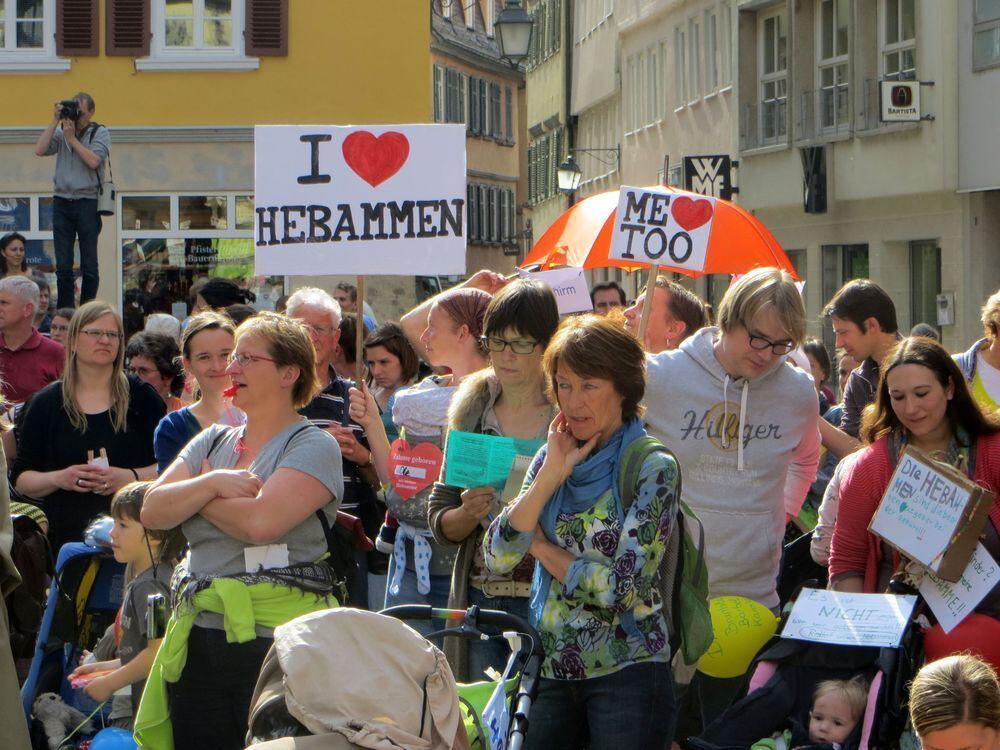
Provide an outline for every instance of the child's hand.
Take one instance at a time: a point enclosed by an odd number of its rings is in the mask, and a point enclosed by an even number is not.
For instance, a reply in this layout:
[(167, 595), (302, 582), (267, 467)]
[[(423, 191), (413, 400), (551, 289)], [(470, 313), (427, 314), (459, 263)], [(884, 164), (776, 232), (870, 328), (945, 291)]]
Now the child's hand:
[(99, 665), (96, 661), (88, 664), (82, 664), (75, 669), (67, 678), (70, 681), (74, 679), (93, 672), (98, 671)]
[(113, 695), (114, 690), (110, 683), (109, 679), (105, 676), (96, 678), (88, 684), (84, 686), (83, 690), (92, 699), (100, 703), (108, 700)]

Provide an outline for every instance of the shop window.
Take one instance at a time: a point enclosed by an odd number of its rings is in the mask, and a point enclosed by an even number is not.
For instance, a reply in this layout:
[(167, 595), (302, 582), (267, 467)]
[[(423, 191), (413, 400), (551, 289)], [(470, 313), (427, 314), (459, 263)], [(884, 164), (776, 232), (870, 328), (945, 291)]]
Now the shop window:
[(941, 293), (941, 251), (935, 240), (910, 242), (911, 325), (926, 323), (937, 328), (937, 295)]
[[(821, 247), (821, 275), (822, 297), (824, 306), (848, 280), (869, 278), (869, 249), (867, 244), (854, 244), (852, 245), (825, 245)], [(829, 351), (835, 351), (835, 338), (829, 320), (823, 319), (823, 342)]]
[(179, 196), (178, 201), (178, 220), (180, 229), (185, 230), (218, 229), (223, 230), (228, 228), (227, 217), (227, 197), (223, 195), (214, 195), (210, 196)]
[(123, 197), (121, 214), (122, 230), (171, 230), (170, 211), (170, 198), (166, 196)]
[(248, 195), (237, 195), (235, 201), (235, 229), (240, 230), (253, 230), (254, 226), (254, 206), (253, 197)]
[[(55, 283), (55, 258), (51, 227), (52, 196), (0, 195), (0, 236), (17, 231), (25, 237), (26, 260), (29, 270), (36, 280), (43, 280), (50, 285), (54, 297)], [(79, 279), (79, 250), (75, 248), (75, 268)]]

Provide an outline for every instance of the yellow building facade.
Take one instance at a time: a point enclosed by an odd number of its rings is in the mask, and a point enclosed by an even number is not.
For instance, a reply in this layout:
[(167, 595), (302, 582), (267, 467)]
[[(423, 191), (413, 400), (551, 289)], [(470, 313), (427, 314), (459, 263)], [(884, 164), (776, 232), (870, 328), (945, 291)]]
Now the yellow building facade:
[[(117, 0), (93, 0), (94, 17), (84, 23), (92, 48), (74, 57), (64, 53), (77, 16), (58, 17), (72, 4), (62, 0), (37, 0), (37, 33), (18, 18), (5, 19), (4, 49), (0, 49), (0, 80), (7, 103), (0, 115), (0, 234), (17, 230), (27, 237), (29, 264), (55, 287), (51, 220), (53, 159), (34, 156), (34, 143), (51, 118), (53, 103), (85, 90), (96, 102), (94, 120), (108, 126), (112, 140), (111, 163), (118, 194), (115, 216), (105, 217), (99, 244), (100, 298), (121, 307), (130, 331), (140, 328), (144, 316), (157, 311), (185, 317), (193, 284), (212, 275), (233, 278), (256, 295), (255, 308), (272, 309), (278, 296), (306, 283), (332, 288), (338, 278), (258, 277), (253, 270), (253, 126), (257, 124), (347, 124), (431, 122), (431, 62), (427, 4), (378, 0), (362, 3), (274, 0), (194, 0), (184, 3), (150, 0), (138, 30), (143, 48), (130, 51), (115, 18)], [(369, 300), (384, 318), (410, 305), (418, 293), (413, 279), (392, 278), (369, 284)], [(273, 11), (273, 49), (255, 48), (262, 13)]]

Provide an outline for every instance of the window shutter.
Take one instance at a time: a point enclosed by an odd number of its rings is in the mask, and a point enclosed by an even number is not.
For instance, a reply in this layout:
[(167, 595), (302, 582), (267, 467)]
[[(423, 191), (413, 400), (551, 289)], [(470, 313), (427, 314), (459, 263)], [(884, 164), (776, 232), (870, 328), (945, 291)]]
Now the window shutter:
[(142, 57), (148, 55), (151, 33), (150, 0), (109, 0), (107, 7), (106, 22), (106, 56), (121, 56)]
[(473, 185), (467, 185), (466, 216), (466, 234), (467, 242), (474, 237), (474, 226), (475, 212), (474, 208), (475, 198), (475, 189)]
[(470, 129), (473, 134), (480, 134), (480, 128), (479, 93), (479, 81), (478, 77), (470, 76), (469, 81), (470, 120)]
[(527, 200), (529, 204), (533, 204), (534, 200), (534, 192), (533, 185), (535, 169), (534, 164), (535, 149), (533, 144), (529, 144), (527, 151), (527, 165), (528, 169), (527, 190)]
[(507, 199), (507, 214), (508, 236), (509, 238), (513, 239), (513, 236), (516, 231), (515, 218), (515, 195), (513, 189), (507, 189), (506, 191)]
[(56, 53), (61, 56), (97, 56), (99, 52), (98, 29), (98, 0), (58, 0), (56, 8)]
[(457, 122), (463, 123), (467, 123), (466, 106), (466, 100), (467, 80), (468, 76), (465, 74), (458, 74), (457, 83), (457, 93), (458, 99), (457, 103), (458, 111), (458, 117)]
[(433, 116), (434, 122), (438, 123), (442, 122), (441, 82), (442, 74), (441, 66), (435, 64), (433, 67)]
[(504, 240), (502, 225), (502, 206), (501, 201), (502, 189), (494, 186), (491, 190), (493, 197), (493, 202), (494, 210), (493, 225), (494, 241), (499, 243)]
[(513, 144), (514, 142), (513, 117), (513, 108), (512, 89), (508, 86), (505, 91), (506, 107), (506, 118), (505, 116), (506, 128), (505, 136), (507, 142)]
[(485, 242), (489, 240), (489, 213), (488, 196), (489, 190), (487, 186), (478, 185), (479, 197), (480, 221), (479, 234), (481, 241)]
[(551, 0), (551, 13), (553, 20), (553, 51), (558, 51), (560, 47), (561, 41), (562, 19), (561, 18), (561, 0)]
[(489, 98), (487, 80), (480, 78), (478, 82), (479, 86), (479, 106), (480, 128), (480, 133), (487, 136), (490, 134), (489, 121)]
[(497, 83), (491, 83), (491, 95), (492, 123), (491, 134), (495, 139), (500, 140), (502, 136), (502, 130), (503, 124), (501, 108), (501, 86)]
[(509, 221), (509, 190), (503, 189), (500, 194), (501, 200), (501, 242), (505, 243), (509, 241), (511, 235)]
[(288, 0), (246, 0), (246, 18), (245, 47), (247, 56), (288, 56)]

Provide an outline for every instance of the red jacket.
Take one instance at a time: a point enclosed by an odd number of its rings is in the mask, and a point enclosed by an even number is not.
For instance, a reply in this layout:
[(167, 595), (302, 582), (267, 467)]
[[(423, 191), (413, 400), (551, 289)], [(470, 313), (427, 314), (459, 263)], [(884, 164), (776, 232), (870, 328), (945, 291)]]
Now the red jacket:
[[(881, 540), (867, 530), (890, 480), (896, 465), (890, 452), (887, 438), (881, 438), (865, 449), (848, 472), (840, 486), (840, 500), (829, 560), (829, 572), (831, 579), (844, 573), (859, 572), (864, 574), (864, 591), (874, 594), (883, 553)], [(976, 445), (973, 481), (1000, 496), (1000, 433), (978, 437)], [(1000, 529), (1000, 498), (997, 498), (990, 513), (990, 518), (996, 527)]]

